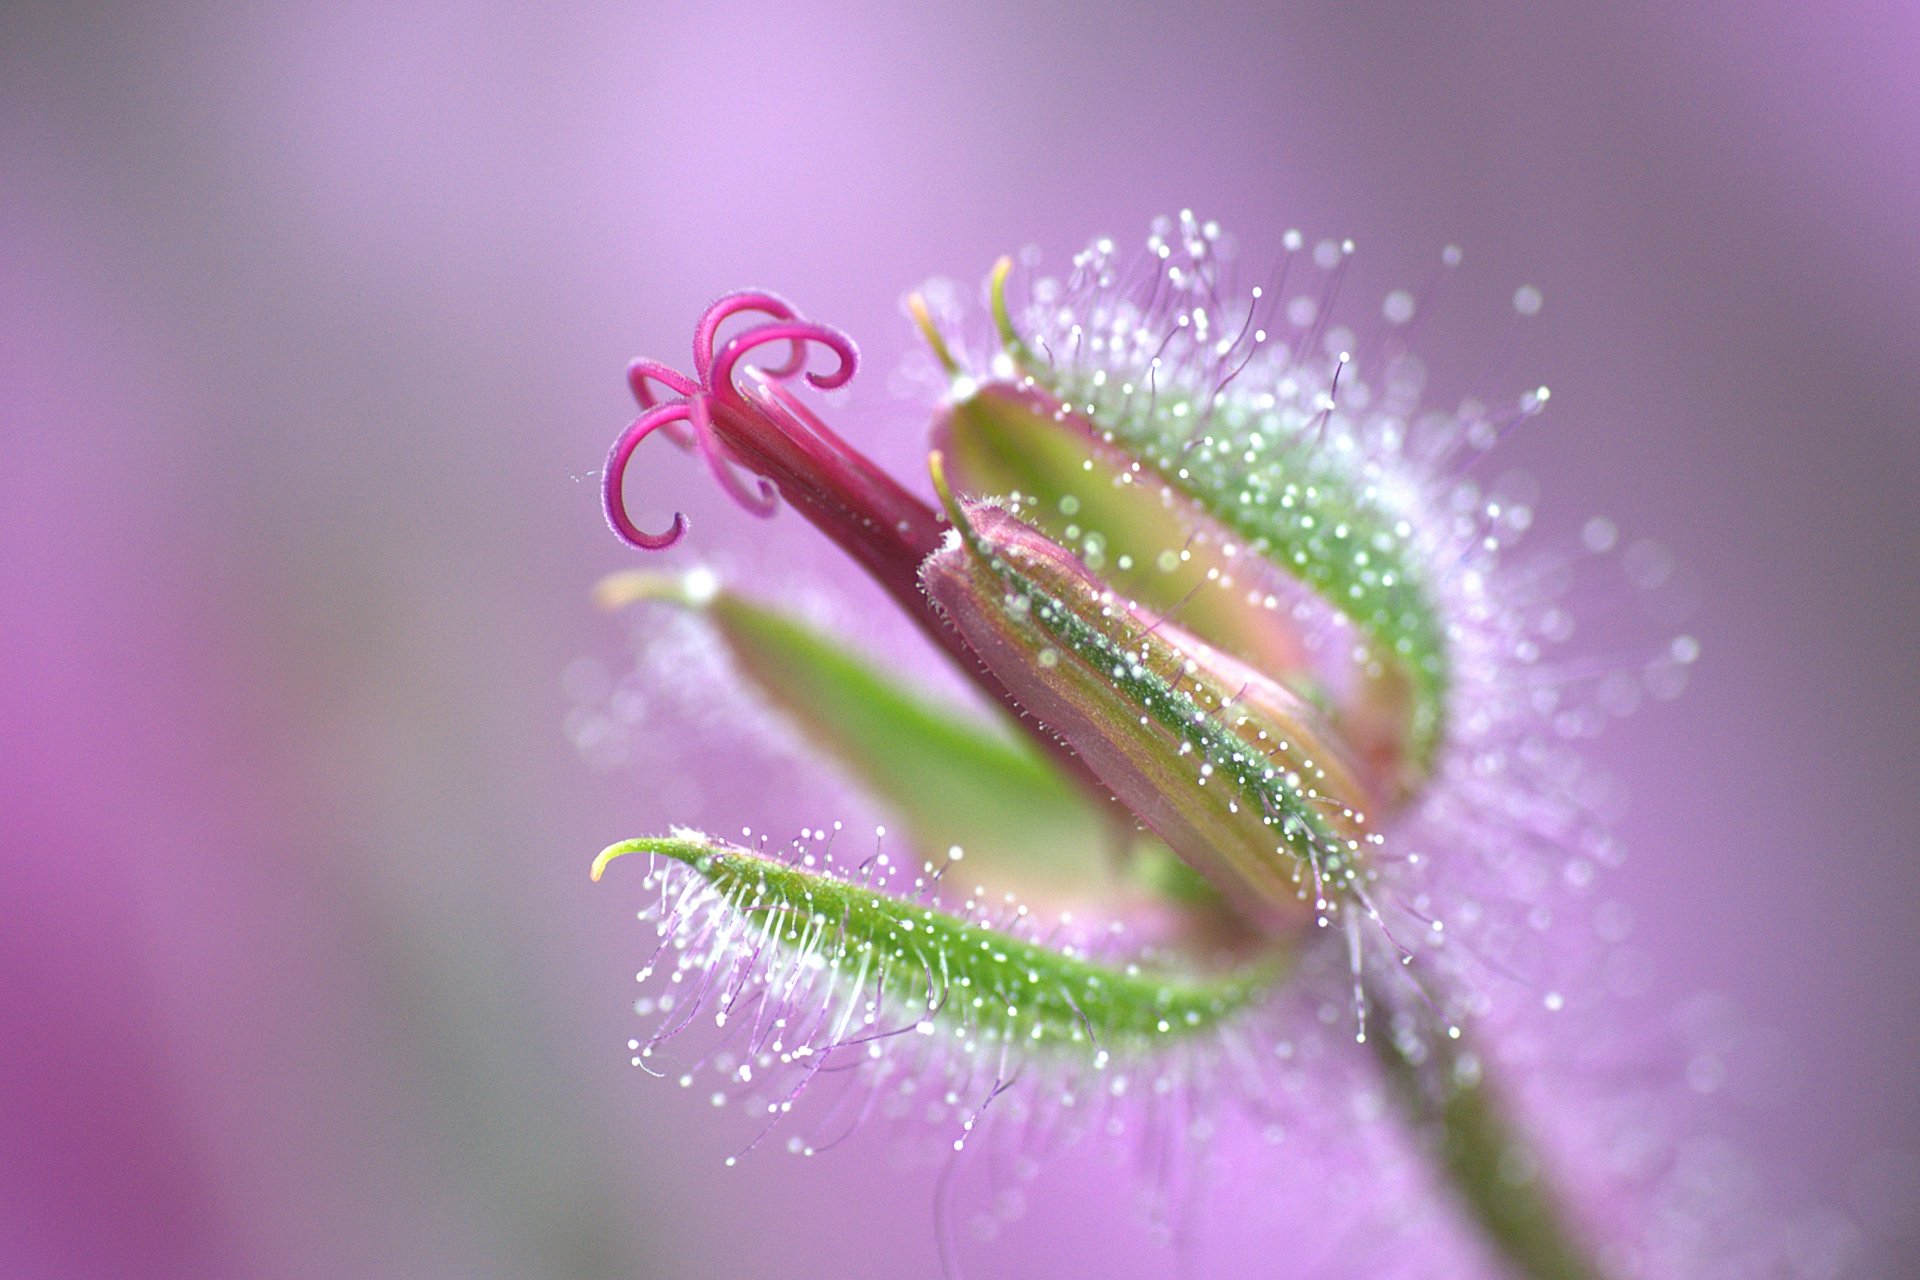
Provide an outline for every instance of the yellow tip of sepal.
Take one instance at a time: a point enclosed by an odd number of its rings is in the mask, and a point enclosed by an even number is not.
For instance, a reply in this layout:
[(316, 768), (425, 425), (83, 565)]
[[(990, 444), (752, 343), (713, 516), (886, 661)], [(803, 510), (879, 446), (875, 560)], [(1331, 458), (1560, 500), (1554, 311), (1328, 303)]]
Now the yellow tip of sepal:
[(608, 846), (597, 855), (590, 868), (590, 879), (596, 883), (600, 881), (608, 865), (615, 859), (644, 847), (646, 841), (626, 840)]
[(961, 368), (957, 359), (934, 321), (923, 295), (916, 291), (908, 295), (907, 304), (911, 316), (938, 361), (950, 376), (958, 377), (961, 373)]
[(631, 570), (614, 573), (601, 578), (593, 587), (593, 598), (598, 606), (609, 611), (644, 601), (660, 601), (699, 609), (713, 602), (719, 591), (719, 579), (711, 569), (701, 566), (679, 574), (669, 574), (646, 570)]
[(990, 304), (996, 329), (1004, 349), (1015, 364), (1024, 370), (1032, 368), (1035, 362), (1032, 353), (1023, 341), (1013, 323), (1006, 299), (1006, 284), (1013, 265), (1012, 257), (1002, 256), (995, 264), (990, 275), (989, 288)]

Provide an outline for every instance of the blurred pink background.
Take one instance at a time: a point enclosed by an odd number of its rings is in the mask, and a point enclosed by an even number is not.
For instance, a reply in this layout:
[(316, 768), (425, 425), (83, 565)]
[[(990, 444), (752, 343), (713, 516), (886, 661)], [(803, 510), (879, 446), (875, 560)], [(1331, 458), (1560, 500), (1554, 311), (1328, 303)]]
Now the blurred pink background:
[[(811, 1163), (768, 1149), (734, 1171), (705, 1099), (631, 1072), (633, 905), (584, 874), (603, 842), (681, 821), (787, 829), (828, 814), (798, 781), (736, 795), (655, 788), (641, 769), (592, 769), (564, 733), (566, 671), (626, 662), (626, 629), (589, 606), (593, 578), (631, 560), (600, 522), (595, 473), (629, 407), (621, 370), (638, 353), (680, 361), (696, 310), (724, 288), (766, 285), (862, 338), (868, 370), (837, 416), (892, 466), (910, 468), (922, 425), (886, 384), (912, 342), (898, 297), (930, 274), (972, 281), (998, 253), (1038, 242), (1054, 263), (1097, 232), (1132, 241), (1151, 215), (1192, 205), (1265, 255), (1289, 226), (1358, 240), (1357, 298), (1418, 280), (1448, 241), (1468, 255), (1428, 349), (1436, 365), (1485, 361), (1519, 283), (1547, 295), (1516, 377), (1550, 382), (1554, 407), (1508, 457), (1538, 475), (1549, 536), (1600, 512), (1670, 547), (1690, 576), (1705, 655), (1687, 697), (1633, 718), (1603, 748), (1629, 793), (1629, 862), (1610, 887), (1635, 912), (1653, 1009), (1729, 1010), (1723, 1109), (1781, 1204), (1827, 1204), (1859, 1229), (1859, 1275), (1920, 1273), (1920, 963), (1913, 940), (1920, 579), (1911, 492), (1920, 478), (1920, 15), (1909, 5), (1666, 5), (1569, 15), (1516, 4), (1053, 8), (983, 2), (944, 7), (343, 5), (8, 5), (0, 33), (0, 619), (0, 1013), (0, 1273), (24, 1276), (914, 1276), (935, 1273), (930, 1171), (888, 1174), (892, 1138), (878, 1131)], [(978, 1275), (1162, 1274), (1126, 1209), (1127, 1178), (1083, 1152), (1043, 1178), (1033, 1211), (968, 1260)], [(763, 526), (729, 508), (686, 460), (657, 460), (648, 491), (690, 510), (697, 549), (773, 574), (833, 562), (793, 515)], [(1206, 1275), (1252, 1238), (1225, 1230), (1197, 1256)], [(927, 661), (904, 630), (884, 632), (903, 661)], [(1271, 1213), (1250, 1193), (1220, 1215)]]

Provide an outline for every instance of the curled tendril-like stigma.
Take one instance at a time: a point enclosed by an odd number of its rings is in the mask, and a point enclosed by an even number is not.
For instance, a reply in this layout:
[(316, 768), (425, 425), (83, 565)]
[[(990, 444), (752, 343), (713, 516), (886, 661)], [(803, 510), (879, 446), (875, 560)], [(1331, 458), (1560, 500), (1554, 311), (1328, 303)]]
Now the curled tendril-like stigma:
[(739, 334), (727, 342), (715, 359), (712, 371), (713, 393), (736, 403), (742, 403), (733, 375), (736, 364), (756, 347), (783, 340), (791, 341), (796, 352), (782, 368), (789, 372), (763, 371), (768, 377), (778, 380), (791, 377), (803, 361), (805, 344), (812, 341), (834, 352), (839, 364), (830, 374), (806, 373), (806, 381), (817, 389), (828, 390), (842, 386), (852, 377), (857, 365), (857, 353), (851, 339), (840, 331), (806, 321), (792, 320), (764, 324)]
[[(714, 350), (719, 328), (728, 319), (739, 314), (760, 313), (776, 321), (795, 320), (798, 314), (785, 300), (771, 293), (752, 291), (736, 291), (721, 298), (709, 306), (696, 323), (693, 346), (696, 375), (703, 384), (710, 385)], [(796, 342), (786, 363), (768, 373), (775, 378), (789, 378), (804, 365), (804, 347)]]
[(637, 446), (656, 429), (675, 426), (687, 432), (686, 440), (690, 443), (694, 435), (690, 426), (692, 400), (701, 394), (696, 391), (690, 399), (672, 401), (654, 406), (634, 421), (616, 441), (605, 468), (603, 493), (606, 516), (615, 533), (630, 544), (645, 550), (663, 550), (678, 542), (689, 525), (683, 513), (675, 513), (671, 526), (663, 533), (651, 534), (639, 529), (626, 513), (622, 489), (626, 465)]
[[(730, 433), (751, 437), (757, 410), (735, 383), (741, 361), (761, 347), (784, 342), (790, 347), (785, 361), (770, 368), (754, 367), (758, 376), (775, 383), (789, 381), (804, 371), (810, 346), (826, 347), (838, 362), (830, 372), (806, 372), (807, 383), (824, 391), (845, 385), (857, 369), (857, 351), (851, 339), (839, 330), (803, 319), (788, 302), (769, 292), (737, 292), (718, 299), (700, 317), (693, 334), (693, 378), (653, 359), (636, 359), (628, 368), (628, 383), (642, 412), (613, 444), (603, 475), (603, 496), (607, 520), (618, 537), (644, 550), (661, 550), (677, 543), (689, 527), (685, 514), (676, 512), (668, 529), (655, 534), (640, 529), (626, 513), (623, 485), (626, 469), (639, 443), (659, 429), (681, 448), (697, 448), (725, 493), (755, 515), (769, 516), (777, 503), (777, 488), (768, 478), (756, 475), (750, 488), (735, 471), (746, 465), (728, 439)], [(750, 313), (767, 318), (733, 335), (717, 347), (720, 327), (730, 318)]]

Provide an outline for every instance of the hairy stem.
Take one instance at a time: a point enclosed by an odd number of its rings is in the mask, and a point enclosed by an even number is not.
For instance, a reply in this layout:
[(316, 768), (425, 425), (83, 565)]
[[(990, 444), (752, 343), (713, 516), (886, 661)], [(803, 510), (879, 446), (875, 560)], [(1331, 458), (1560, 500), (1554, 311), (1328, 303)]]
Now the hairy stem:
[(1427, 1009), (1396, 1008), (1393, 996), (1383, 998), (1377, 987), (1369, 992), (1368, 1042), (1391, 1087), (1458, 1201), (1516, 1277), (1526, 1280), (1607, 1280), (1579, 1238), (1536, 1156), (1504, 1110), (1501, 1097), (1465, 1041), (1450, 1034)]

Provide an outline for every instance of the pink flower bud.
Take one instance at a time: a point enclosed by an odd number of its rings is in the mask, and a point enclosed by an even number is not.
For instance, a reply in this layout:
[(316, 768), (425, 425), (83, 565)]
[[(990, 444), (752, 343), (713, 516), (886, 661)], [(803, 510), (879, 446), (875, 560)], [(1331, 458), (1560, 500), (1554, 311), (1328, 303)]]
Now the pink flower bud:
[(1267, 923), (1300, 920), (1310, 906), (1324, 921), (1364, 886), (1370, 795), (1311, 705), (1274, 680), (1119, 596), (1067, 551), (997, 505), (948, 501), (957, 532), (922, 568), (921, 581), (932, 600), (993, 677), (1032, 715), (1063, 741), (1131, 812), (1250, 916)]

